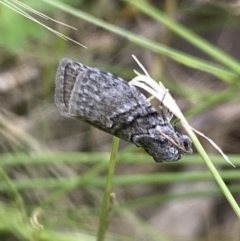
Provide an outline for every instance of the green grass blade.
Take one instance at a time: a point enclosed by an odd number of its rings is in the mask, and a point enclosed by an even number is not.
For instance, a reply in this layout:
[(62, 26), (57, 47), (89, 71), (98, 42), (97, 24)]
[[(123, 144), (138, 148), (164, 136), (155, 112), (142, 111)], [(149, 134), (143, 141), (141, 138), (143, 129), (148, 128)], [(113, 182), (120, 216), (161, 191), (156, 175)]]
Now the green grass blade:
[(119, 138), (115, 137), (113, 137), (113, 142), (112, 147), (110, 160), (108, 169), (108, 173), (106, 181), (104, 196), (102, 205), (100, 217), (99, 222), (98, 232), (97, 237), (97, 241), (103, 241), (104, 239), (108, 224), (108, 220), (110, 204), (110, 197), (112, 186), (112, 181), (114, 174), (116, 159), (117, 154), (118, 150), (119, 142)]
[(217, 66), (212, 63), (184, 53), (180, 51), (178, 51), (156, 42), (132, 33), (129, 31), (120, 28), (84, 12), (80, 10), (77, 10), (63, 3), (59, 2), (55, 0), (50, 1), (44, 0), (40, 0), (71, 14), (72, 15), (82, 19), (95, 25), (103, 28), (118, 35), (126, 38), (130, 41), (134, 43), (149, 49), (155, 52), (162, 54), (171, 58), (178, 62), (187, 66), (201, 70), (209, 73), (227, 82), (232, 83), (237, 83), (238, 75), (232, 72)]
[(236, 201), (229, 190), (224, 182), (221, 177), (217, 170), (211, 161), (209, 157), (206, 152), (197, 138), (195, 134), (190, 128), (186, 128), (186, 130), (193, 142), (198, 152), (201, 156), (205, 162), (215, 179), (222, 191), (228, 201), (235, 213), (238, 218), (240, 219), (240, 209)]
[(173, 31), (173, 32), (177, 34), (200, 49), (204, 52), (218, 61), (231, 69), (240, 76), (240, 63), (236, 60), (213, 45), (208, 42), (185, 27), (169, 18), (162, 12), (158, 9), (155, 8), (149, 4), (145, 1), (139, 0), (140, 1), (130, 0), (124, 0), (134, 6), (139, 10), (159, 22), (163, 24)]

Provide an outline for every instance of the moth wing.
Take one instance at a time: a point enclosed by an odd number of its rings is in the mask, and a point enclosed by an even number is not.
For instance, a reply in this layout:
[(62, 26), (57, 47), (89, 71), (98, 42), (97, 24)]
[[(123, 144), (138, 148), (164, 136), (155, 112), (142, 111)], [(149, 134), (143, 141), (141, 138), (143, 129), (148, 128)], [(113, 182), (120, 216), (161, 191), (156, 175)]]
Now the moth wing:
[(150, 111), (155, 112), (151, 105), (147, 100), (145, 96), (139, 92), (136, 88), (124, 81), (124, 80), (109, 73), (104, 72), (98, 69), (90, 68), (81, 64), (64, 58), (59, 65), (56, 77), (56, 90), (55, 101), (61, 115), (69, 117), (74, 117), (86, 121), (107, 131), (114, 125), (114, 119), (118, 118), (116, 123), (119, 125), (125, 125), (134, 119), (140, 116), (146, 116)]

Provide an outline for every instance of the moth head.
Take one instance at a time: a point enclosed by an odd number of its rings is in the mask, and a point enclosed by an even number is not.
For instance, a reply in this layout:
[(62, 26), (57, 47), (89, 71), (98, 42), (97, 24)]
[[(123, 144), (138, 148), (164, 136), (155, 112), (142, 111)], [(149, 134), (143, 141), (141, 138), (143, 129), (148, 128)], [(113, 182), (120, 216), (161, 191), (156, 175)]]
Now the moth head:
[(190, 138), (186, 135), (182, 134), (184, 135), (182, 135), (178, 133), (180, 142), (180, 145), (185, 149), (185, 153), (190, 154), (192, 154), (193, 150), (192, 152), (192, 142)]
[(157, 127), (149, 130), (149, 134), (145, 134), (138, 137), (136, 141), (138, 145), (142, 147), (150, 155), (151, 155), (156, 162), (172, 162), (180, 160), (183, 155), (187, 153), (190, 154), (192, 153), (192, 143), (190, 138), (186, 135), (182, 135), (177, 132), (169, 126), (160, 126), (162, 127)]

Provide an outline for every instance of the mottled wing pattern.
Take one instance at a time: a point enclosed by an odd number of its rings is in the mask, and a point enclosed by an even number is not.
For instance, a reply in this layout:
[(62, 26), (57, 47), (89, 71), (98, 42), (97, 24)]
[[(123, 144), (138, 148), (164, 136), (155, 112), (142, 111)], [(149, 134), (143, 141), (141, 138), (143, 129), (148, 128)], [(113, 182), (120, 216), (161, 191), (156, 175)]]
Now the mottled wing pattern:
[(133, 86), (129, 84), (122, 79), (113, 75), (94, 68), (90, 68), (81, 64), (64, 58), (59, 65), (56, 77), (56, 86), (55, 101), (61, 115), (68, 117), (73, 117), (89, 123), (100, 129), (127, 141), (132, 142), (137, 146), (141, 146), (158, 162), (179, 160), (184, 153), (172, 143), (168, 141), (160, 132), (164, 133), (178, 145), (191, 149), (191, 143), (189, 138), (176, 132), (170, 123), (165, 121), (156, 111), (147, 100), (146, 97)]

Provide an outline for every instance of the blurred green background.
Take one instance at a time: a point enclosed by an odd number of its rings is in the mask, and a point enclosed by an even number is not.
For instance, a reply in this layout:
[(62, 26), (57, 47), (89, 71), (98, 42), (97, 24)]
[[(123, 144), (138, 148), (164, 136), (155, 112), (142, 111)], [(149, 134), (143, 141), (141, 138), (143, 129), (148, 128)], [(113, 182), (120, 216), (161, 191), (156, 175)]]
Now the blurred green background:
[[(240, 202), (239, 170), (240, 158), (240, 100), (239, 96), (240, 54), (240, 1), (189, 0), (142, 1), (98, 0), (39, 1), (27, 0), (21, 2), (54, 19), (77, 28), (74, 30), (51, 20), (47, 20), (25, 9), (16, 1), (0, 1), (0, 200), (0, 240), (6, 241), (25, 240), (96, 240), (100, 210), (103, 196), (107, 167), (110, 154), (112, 140), (111, 136), (85, 123), (60, 116), (54, 104), (55, 73), (60, 60), (66, 57), (90, 66), (99, 68), (119, 76), (129, 81), (135, 76), (133, 69), (140, 71), (131, 55), (135, 54), (154, 79), (161, 80), (170, 91), (193, 127), (204, 133), (218, 144), (236, 166), (235, 169), (225, 162), (220, 154), (205, 140), (200, 138), (203, 144), (238, 203)], [(105, 240), (159, 240), (163, 241), (196, 240), (240, 240), (239, 221), (215, 182), (211, 174), (197, 153), (184, 157), (177, 163), (158, 164), (140, 148), (121, 140), (113, 183), (114, 200), (111, 206), (108, 231)], [(64, 40), (37, 23), (22, 16), (8, 7), (16, 6), (47, 26), (86, 46), (84, 48), (71, 41)], [(183, 133), (178, 121), (176, 128)]]

